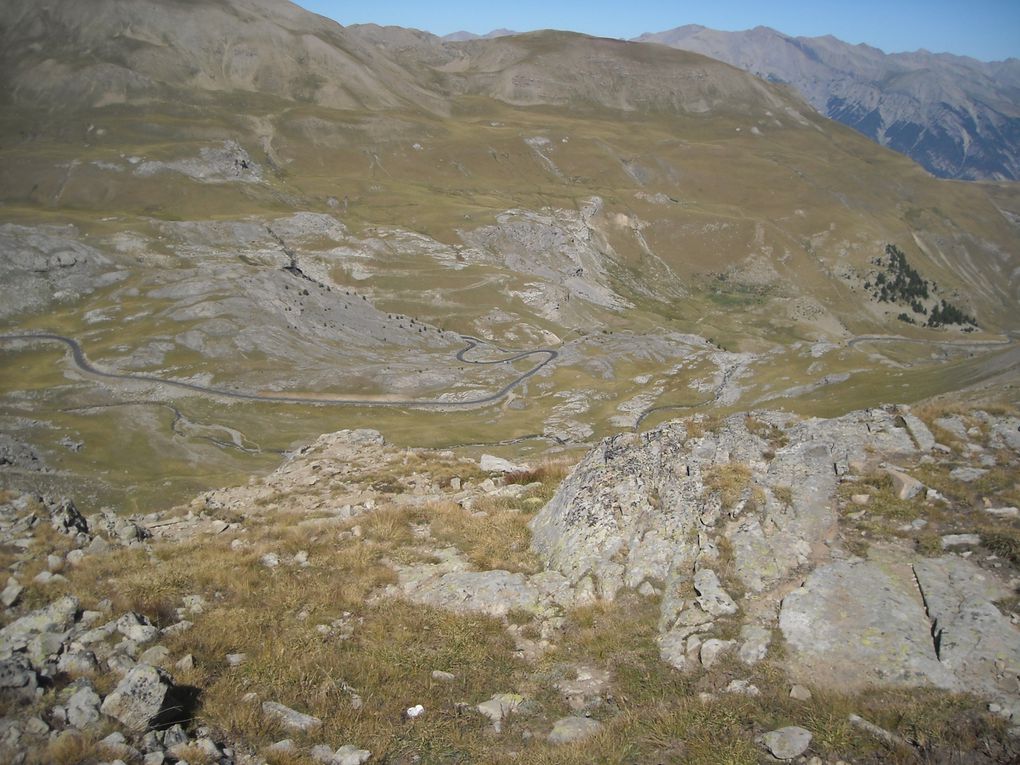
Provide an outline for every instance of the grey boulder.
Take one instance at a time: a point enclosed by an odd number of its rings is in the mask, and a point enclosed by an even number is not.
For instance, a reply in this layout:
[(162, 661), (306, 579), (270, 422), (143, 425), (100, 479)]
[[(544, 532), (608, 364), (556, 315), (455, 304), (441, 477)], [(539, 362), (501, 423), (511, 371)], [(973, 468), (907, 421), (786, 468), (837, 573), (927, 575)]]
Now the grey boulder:
[(113, 692), (106, 697), (100, 709), (103, 713), (116, 719), (129, 729), (140, 731), (146, 729), (161, 712), (169, 692), (173, 686), (172, 681), (166, 673), (149, 665), (139, 664), (126, 673)]

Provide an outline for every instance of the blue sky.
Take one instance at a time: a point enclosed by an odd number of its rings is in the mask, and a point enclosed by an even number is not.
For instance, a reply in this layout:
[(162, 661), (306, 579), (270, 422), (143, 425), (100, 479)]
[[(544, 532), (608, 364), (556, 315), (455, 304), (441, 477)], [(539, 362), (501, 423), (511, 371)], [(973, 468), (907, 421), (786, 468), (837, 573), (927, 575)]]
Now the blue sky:
[(631, 38), (645, 32), (655, 32), (693, 23), (724, 30), (739, 30), (765, 25), (791, 35), (819, 36), (830, 33), (850, 43), (867, 43), (888, 52), (926, 50), (967, 55), (986, 61), (1020, 56), (1020, 0), (758, 0), (587, 0), (526, 0), (429, 2), (420, 0), (378, 0), (374, 2), (331, 0), (297, 0), (299, 5), (344, 24), (371, 23), (418, 28), (442, 35), (463, 29), (481, 34), (500, 27), (523, 31), (545, 28), (567, 29), (601, 36)]

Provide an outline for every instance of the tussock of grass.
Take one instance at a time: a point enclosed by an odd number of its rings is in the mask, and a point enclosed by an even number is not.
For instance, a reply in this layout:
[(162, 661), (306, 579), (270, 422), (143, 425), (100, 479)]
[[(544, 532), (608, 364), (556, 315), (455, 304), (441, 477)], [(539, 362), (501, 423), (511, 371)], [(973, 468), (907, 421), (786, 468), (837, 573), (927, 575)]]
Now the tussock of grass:
[(981, 532), (981, 540), (983, 545), (992, 552), (1016, 565), (1020, 565), (1020, 529), (1010, 528)]
[(504, 476), (505, 484), (529, 484), (535, 482), (555, 485), (562, 481), (569, 473), (573, 465), (573, 461), (557, 460), (547, 460), (530, 469), (509, 473)]
[(732, 462), (720, 465), (714, 465), (703, 471), (702, 478), (707, 489), (719, 495), (723, 509), (732, 508), (740, 500), (751, 483), (752, 475), (750, 468), (745, 464)]
[(749, 414), (745, 418), (744, 424), (748, 431), (769, 443), (773, 450), (785, 447), (788, 443), (788, 437), (782, 429), (770, 423), (761, 420)]
[(485, 516), (479, 517), (453, 503), (444, 503), (430, 508), (424, 516), (430, 521), (432, 536), (436, 539), (459, 548), (476, 567), (483, 570), (498, 569), (531, 573), (539, 570), (540, 564), (530, 547), (530, 531), (527, 524), (534, 515), (511, 508), (505, 503), (479, 503), (478, 507), (489, 507)]

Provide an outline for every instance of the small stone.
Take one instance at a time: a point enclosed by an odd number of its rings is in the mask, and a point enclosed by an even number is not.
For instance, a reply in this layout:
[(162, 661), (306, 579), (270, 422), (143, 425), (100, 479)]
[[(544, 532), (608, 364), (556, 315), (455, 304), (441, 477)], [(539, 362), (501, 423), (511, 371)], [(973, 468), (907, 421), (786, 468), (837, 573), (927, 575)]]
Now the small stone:
[(22, 617), (0, 629), (0, 652), (15, 651), (25, 649), (32, 639), (43, 634), (65, 632), (72, 625), (79, 606), (79, 601), (75, 597), (65, 596), (44, 607)]
[(161, 645), (157, 645), (149, 648), (140, 655), (138, 660), (140, 663), (149, 664), (155, 666), (162, 665), (167, 659), (170, 653), (169, 649)]
[(586, 717), (569, 716), (560, 719), (555, 722), (552, 730), (548, 737), (548, 741), (553, 744), (562, 744), (576, 742), (587, 738), (599, 732), (603, 726), (600, 722)]
[(439, 670), (433, 670), (431, 674), (432, 679), (444, 682), (451, 682), (456, 679), (456, 675), (447, 671)]
[(870, 494), (852, 494), (851, 499), (852, 503), (859, 506), (863, 506), (868, 504), (870, 500)]
[(301, 713), (277, 702), (266, 701), (262, 703), (263, 713), (279, 722), (285, 727), (295, 730), (305, 732), (319, 728), (322, 723), (319, 718)]
[(655, 588), (649, 581), (644, 581), (638, 588), (638, 593), (645, 597), (654, 597), (657, 593)]
[(959, 546), (975, 546), (980, 544), (981, 540), (979, 534), (952, 534), (941, 537), (941, 545), (943, 549)]
[(5, 608), (9, 608), (16, 604), (20, 597), (23, 591), (23, 587), (21, 587), (15, 579), (11, 578), (2, 592), (0, 592), (0, 600)]
[(164, 765), (167, 756), (161, 751), (153, 751), (144, 755), (142, 761), (142, 765)]
[(758, 688), (747, 680), (732, 680), (727, 686), (725, 690), (728, 693), (732, 693), (750, 696), (757, 696), (761, 693)]
[(809, 746), (813, 735), (805, 729), (797, 726), (789, 726), (766, 733), (763, 738), (765, 745), (774, 757), (781, 760), (789, 760), (801, 755)]
[(68, 700), (65, 709), (66, 720), (69, 725), (80, 730), (84, 730), (98, 722), (101, 717), (100, 707), (101, 699), (90, 683), (79, 681), (81, 683)]
[(293, 753), (297, 751), (297, 747), (291, 739), (283, 739), (272, 744), (268, 748), (269, 751), (279, 753)]
[(748, 665), (753, 665), (764, 659), (767, 654), (771, 639), (771, 631), (759, 625), (746, 625), (741, 629), (740, 636), (742, 643), (739, 650), (739, 657), (742, 662)]
[(950, 477), (955, 480), (966, 483), (974, 482), (988, 473), (988, 471), (984, 469), (968, 467), (960, 467), (950, 471)]
[(451, 490), (457, 492), (461, 490), (461, 479), (458, 477), (452, 477), (449, 484)]
[(49, 733), (50, 729), (49, 725), (44, 720), (39, 717), (31, 717), (26, 721), (24, 729), (26, 734), (40, 737)]
[(47, 568), (52, 572), (59, 572), (63, 567), (65, 562), (63, 558), (57, 555), (49, 554), (47, 557)]
[(361, 765), (369, 760), (372, 756), (369, 750), (359, 749), (352, 745), (348, 744), (339, 748), (334, 755), (334, 761), (335, 765)]
[(405, 713), (407, 718), (412, 719), (417, 718), (421, 716), (425, 713), (425, 709), (423, 705), (419, 704), (407, 709)]
[(86, 556), (85, 552), (80, 549), (75, 549), (68, 552), (64, 559), (72, 566), (76, 566), (80, 565)]
[(803, 685), (796, 684), (791, 687), (790, 693), (790, 697), (799, 701), (809, 701), (812, 697), (811, 691)]
[(694, 574), (694, 587), (698, 597), (698, 603), (705, 612), (714, 616), (722, 616), (736, 613), (738, 607), (721, 585), (715, 572), (709, 569), (701, 569)]
[(267, 553), (260, 558), (261, 564), (266, 567), (272, 569), (279, 566), (279, 556), (275, 553)]
[(211, 525), (210, 528), (213, 534), (219, 534), (228, 529), (230, 525), (226, 522), (221, 520), (214, 520)]
[(236, 667), (246, 662), (247, 658), (247, 654), (243, 653), (226, 654), (226, 661), (228, 666)]
[(1020, 516), (1020, 510), (1016, 507), (1011, 506), (1007, 507), (992, 507), (984, 508), (985, 512), (991, 515), (1000, 517), (1015, 518)]
[(925, 489), (924, 485), (919, 481), (899, 470), (892, 468), (886, 468), (885, 472), (889, 475), (893, 482), (893, 487), (899, 500), (907, 500), (911, 499)]
[(156, 638), (159, 633), (159, 628), (154, 625), (143, 615), (135, 613), (126, 613), (116, 622), (116, 629), (127, 638), (137, 643), (146, 643)]
[(700, 648), (700, 660), (703, 666), (707, 669), (712, 667), (723, 654), (733, 649), (737, 641), (728, 640), (727, 641), (712, 638), (704, 641)]
[(516, 711), (525, 700), (523, 695), (512, 693), (505, 693), (501, 694), (494, 694), (488, 701), (480, 703), (476, 707), (477, 711), (490, 720), (498, 733), (502, 729), (502, 720)]
[(175, 663), (175, 668), (182, 671), (189, 671), (194, 668), (195, 664), (193, 654), (187, 654)]

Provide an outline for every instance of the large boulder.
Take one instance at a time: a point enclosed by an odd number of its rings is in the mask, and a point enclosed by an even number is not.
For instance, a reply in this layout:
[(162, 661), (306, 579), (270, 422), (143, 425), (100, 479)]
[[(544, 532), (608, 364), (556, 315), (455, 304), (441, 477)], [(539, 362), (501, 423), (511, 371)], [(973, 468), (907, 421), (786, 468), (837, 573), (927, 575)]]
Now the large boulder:
[(139, 664), (127, 672), (113, 692), (104, 699), (101, 709), (103, 713), (116, 719), (129, 729), (141, 731), (151, 726), (161, 713), (169, 692), (173, 687), (172, 680), (165, 672), (149, 665)]

